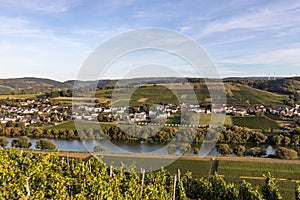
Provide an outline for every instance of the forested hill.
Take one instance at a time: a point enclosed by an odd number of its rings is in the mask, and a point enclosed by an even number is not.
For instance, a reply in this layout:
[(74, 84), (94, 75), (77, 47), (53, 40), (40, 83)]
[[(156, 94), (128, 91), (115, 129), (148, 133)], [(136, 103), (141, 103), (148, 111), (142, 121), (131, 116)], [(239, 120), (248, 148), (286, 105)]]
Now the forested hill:
[(55, 88), (61, 89), (65, 88), (69, 88), (73, 86), (72, 85), (67, 83), (64, 83), (57, 81), (49, 79), (37, 78), (31, 77), (28, 77), (24, 78), (18, 78), (4, 79), (0, 79), (0, 93), (19, 92), (30, 93), (48, 91)]
[(287, 78), (274, 80), (264, 81), (255, 81), (250, 85), (258, 89), (265, 90), (272, 92), (278, 93), (280, 94), (284, 94), (288, 95), (298, 93), (300, 92), (300, 77), (295, 77), (291, 78)]
[(74, 86), (74, 82), (79, 87), (94, 87), (98, 85), (99, 86), (113, 86), (116, 82), (111, 80), (91, 81), (78, 81), (70, 80), (65, 82), (61, 82), (49, 79), (31, 77), (27, 77), (25, 78), (18, 78), (4, 79), (0, 79), (0, 94), (22, 93), (29, 93), (48, 92), (53, 90), (72, 89)]

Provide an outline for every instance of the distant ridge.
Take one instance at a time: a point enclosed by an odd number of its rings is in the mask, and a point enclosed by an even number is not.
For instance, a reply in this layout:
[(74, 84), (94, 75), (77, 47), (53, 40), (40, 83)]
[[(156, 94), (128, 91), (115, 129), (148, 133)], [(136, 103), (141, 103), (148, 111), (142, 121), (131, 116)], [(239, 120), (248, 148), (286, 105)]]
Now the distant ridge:
[(288, 77), (227, 77), (222, 79), (225, 81), (229, 81), (240, 80), (254, 80), (252, 81), (261, 80), (275, 80), (284, 79)]
[(3, 93), (8, 92), (12, 90), (18, 90), (26, 93), (27, 92), (31, 92), (35, 91), (40, 92), (44, 90), (49, 91), (47, 90), (56, 89), (61, 89), (68, 88), (72, 86), (71, 84), (67, 84), (57, 81), (49, 79), (43, 78), (29, 77), (26, 77), (22, 78), (18, 78), (0, 79), (0, 92)]
[[(54, 90), (71, 89), (75, 87), (80, 87), (91, 88), (98, 87), (112, 87), (117, 84), (138, 84), (148, 84), (171, 83), (186, 83), (184, 82), (198, 83), (202, 82), (204, 84), (205, 80), (202, 78), (193, 78), (171, 77), (153, 77), (137, 78), (122, 80), (121, 81), (117, 80), (105, 79), (106, 80), (82, 81), (70, 80), (63, 82), (58, 81), (45, 78), (27, 77), (22, 78), (16, 78), (0, 79), (0, 94), (24, 93), (31, 93), (46, 92)], [(221, 79), (225, 82), (233, 82), (238, 81), (242, 84), (244, 84), (260, 90), (284, 94), (295, 94), (300, 91), (300, 77), (269, 77), (264, 76), (260, 77), (228, 77)]]

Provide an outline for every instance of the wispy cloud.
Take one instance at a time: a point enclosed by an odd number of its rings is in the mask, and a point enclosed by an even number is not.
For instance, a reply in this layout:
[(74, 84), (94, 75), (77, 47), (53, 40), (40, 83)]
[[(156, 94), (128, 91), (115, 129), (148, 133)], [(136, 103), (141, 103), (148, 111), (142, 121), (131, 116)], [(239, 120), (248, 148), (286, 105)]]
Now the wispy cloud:
[(206, 25), (201, 34), (201, 36), (205, 36), (211, 34), (221, 32), (225, 32), (233, 30), (241, 29), (260, 30), (273, 29), (277, 29), (288, 26), (294, 25), (299, 23), (300, 15), (297, 9), (299, 6), (299, 2), (296, 2), (296, 4), (277, 4), (259, 9), (252, 10), (245, 14), (239, 15), (234, 16), (226, 19), (223, 19), (211, 22)]
[(299, 58), (300, 52), (300, 48), (285, 48), (287, 49), (282, 49), (274, 50), (262, 53), (250, 55), (246, 57), (233, 58), (225, 59), (219, 61), (220, 64), (245, 65), (266, 65), (264, 64), (278, 65), (282, 64), (287, 65), (300, 65), (300, 56)]
[(253, 35), (249, 35), (251, 36), (242, 36), (227, 40), (223, 40), (211, 43), (210, 43), (204, 46), (208, 46), (210, 47), (224, 45), (235, 43), (244, 42), (244, 41), (248, 41), (255, 38), (257, 36)]
[(69, 10), (72, 6), (77, 5), (81, 2), (78, 0), (33, 0), (27, 1), (21, 0), (23, 1), (17, 0), (12, 0), (8, 1), (4, 0), (0, 0), (1, 4), (7, 7), (24, 9), (34, 11), (42, 13), (56, 13), (65, 12)]
[(80, 45), (80, 43), (73, 40), (72, 39), (65, 36), (58, 36), (53, 30), (49, 29), (43, 29), (36, 27), (28, 20), (24, 18), (2, 17), (0, 17), (0, 35), (8, 37), (21, 37), (39, 39), (56, 41), (57, 42), (61, 42), (65, 44), (77, 46), (78, 45)]

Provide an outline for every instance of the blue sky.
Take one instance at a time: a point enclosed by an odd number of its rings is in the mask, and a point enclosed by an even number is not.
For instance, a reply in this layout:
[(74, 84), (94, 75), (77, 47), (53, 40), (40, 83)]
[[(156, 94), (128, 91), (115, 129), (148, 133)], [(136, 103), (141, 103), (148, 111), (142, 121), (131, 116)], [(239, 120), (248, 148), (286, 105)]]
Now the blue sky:
[[(49, 78), (62, 81), (76, 78), (82, 65), (89, 54), (104, 41), (121, 32), (137, 28), (150, 27), (166, 28), (180, 32), (197, 41), (206, 51), (216, 65), (221, 77), (236, 76), (293, 76), (300, 75), (300, 1), (242, 0), (195, 1), (191, 0), (181, 1), (177, 0), (163, 1), (142, 0), (138, 1), (124, 0), (117, 1), (113, 0), (52, 0), (0, 0), (0, 78), (7, 78), (31, 76)], [(114, 66), (115, 69), (106, 78), (118, 78), (122, 75), (124, 66)], [(196, 76), (192, 71), (184, 69), (185, 76)], [(130, 63), (132, 58), (125, 61)], [(141, 53), (137, 56), (142, 59)]]

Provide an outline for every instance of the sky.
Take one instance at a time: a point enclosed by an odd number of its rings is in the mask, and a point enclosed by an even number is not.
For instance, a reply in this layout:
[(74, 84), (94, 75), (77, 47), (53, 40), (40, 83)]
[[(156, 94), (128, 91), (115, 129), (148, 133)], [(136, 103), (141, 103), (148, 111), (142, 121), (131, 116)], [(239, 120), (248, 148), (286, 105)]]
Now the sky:
[[(208, 0), (154, 0), (51, 0), (0, 0), (0, 78), (33, 77), (49, 78), (60, 81), (76, 79), (89, 55), (100, 45), (114, 36), (133, 29), (139, 29), (147, 27), (155, 27), (171, 30), (184, 35), (197, 42), (205, 51), (215, 65), (220, 77), (243, 76), (296, 76), (300, 74), (300, 1), (288, 0), (276, 1), (272, 0), (218, 0), (214, 1)], [(132, 53), (125, 58), (121, 58), (113, 64), (102, 78), (118, 78), (140, 66), (161, 65), (169, 65), (184, 76), (193, 77), (200, 76), (192, 68), (182, 61), (164, 52), (143, 50)]]

